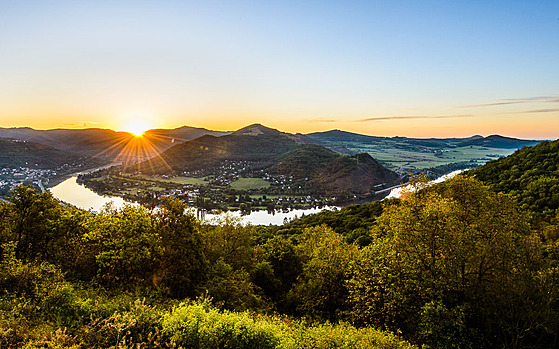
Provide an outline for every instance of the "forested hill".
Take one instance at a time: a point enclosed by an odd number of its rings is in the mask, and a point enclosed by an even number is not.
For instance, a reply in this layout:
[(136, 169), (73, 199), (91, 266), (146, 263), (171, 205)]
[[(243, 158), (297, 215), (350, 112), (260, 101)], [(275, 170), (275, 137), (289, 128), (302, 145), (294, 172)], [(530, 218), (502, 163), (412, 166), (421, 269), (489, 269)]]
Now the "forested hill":
[(469, 171), (468, 175), (474, 176), (497, 191), (510, 194), (524, 207), (537, 215), (554, 215), (559, 208), (559, 140), (542, 142), (535, 146), (522, 148), (510, 156), (489, 162), (482, 167)]
[(393, 184), (400, 178), (397, 174), (385, 168), (367, 154), (358, 154), (354, 156), (341, 155), (319, 145), (309, 143), (306, 136), (284, 133), (258, 124), (254, 124), (241, 129), (229, 135), (219, 137), (207, 136), (179, 144), (163, 152), (160, 156), (129, 167), (128, 169), (148, 174), (195, 173), (218, 171), (217, 167), (227, 161), (243, 163), (249, 176), (261, 176), (265, 173), (288, 177), (296, 181), (305, 181), (300, 185), (309, 186), (314, 192), (327, 193), (343, 192), (348, 193), (368, 194), (378, 184)]
[(147, 131), (141, 140), (127, 132), (119, 132), (107, 129), (92, 128), (84, 129), (62, 129), (38, 130), (27, 127), (21, 128), (0, 128), (0, 138), (10, 138), (44, 144), (58, 149), (83, 155), (96, 157), (113, 161), (125, 161), (131, 158), (142, 158), (155, 156), (160, 152), (178, 143), (193, 139), (208, 134), (219, 136), (228, 133), (212, 131), (205, 129), (184, 126), (176, 129), (166, 130), (158, 129)]
[(60, 150), (46, 145), (30, 142), (5, 138), (0, 138), (0, 168), (5, 168), (26, 167), (44, 169), (53, 169), (65, 164), (78, 164), (86, 162), (94, 166), (100, 166), (106, 163), (102, 161), (89, 159), (81, 155)]
[(497, 135), (491, 135), (486, 137), (474, 137), (471, 139), (467, 139), (457, 144), (457, 146), (461, 147), (474, 145), (487, 147), (492, 148), (507, 148), (516, 149), (520, 148), (524, 146), (532, 146), (537, 144), (541, 141), (535, 140), (526, 140), (508, 137)]
[(303, 141), (276, 130), (270, 129), (260, 125), (252, 125), (225, 136), (217, 137), (210, 135), (203, 136), (196, 139), (175, 145), (155, 158), (133, 166), (144, 173), (165, 173), (185, 171), (194, 171), (212, 168), (224, 160), (235, 161), (247, 161), (267, 164), (274, 159), (294, 148)]

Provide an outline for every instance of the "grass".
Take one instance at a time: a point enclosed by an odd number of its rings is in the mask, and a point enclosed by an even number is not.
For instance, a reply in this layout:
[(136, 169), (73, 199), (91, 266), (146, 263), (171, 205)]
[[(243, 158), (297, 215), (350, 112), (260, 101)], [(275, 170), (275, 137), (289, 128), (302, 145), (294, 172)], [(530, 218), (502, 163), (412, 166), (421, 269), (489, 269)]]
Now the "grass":
[(157, 191), (162, 191), (166, 190), (165, 188), (156, 186), (152, 186), (147, 188), (148, 190)]
[(165, 179), (166, 178), (155, 177), (144, 175), (126, 175), (122, 178), (129, 179), (142, 180), (156, 182), (167, 183), (171, 183), (183, 185), (203, 185), (208, 183), (203, 178), (189, 177), (177, 177)]
[(342, 144), (349, 149), (356, 152), (366, 152), (389, 168), (393, 169), (397, 169), (401, 166), (405, 168), (425, 169), (447, 164), (467, 161), (479, 159), (487, 159), (485, 160), (479, 160), (480, 164), (484, 163), (489, 159), (496, 159), (500, 156), (507, 156), (513, 153), (514, 149), (487, 148), (478, 146), (450, 148), (427, 148), (431, 150), (451, 150), (450, 152), (446, 152), (441, 155), (437, 156), (432, 152), (421, 152), (408, 149), (404, 149), (388, 146), (368, 145), (368, 144), (352, 142)]
[(157, 180), (163, 182), (167, 182), (185, 185), (203, 185), (208, 183), (203, 179), (205, 178), (185, 177), (174, 177), (176, 178), (166, 179), (159, 179)]
[(238, 180), (230, 184), (231, 188), (235, 189), (236, 190), (244, 190), (261, 189), (270, 187), (270, 183), (260, 178), (239, 178)]

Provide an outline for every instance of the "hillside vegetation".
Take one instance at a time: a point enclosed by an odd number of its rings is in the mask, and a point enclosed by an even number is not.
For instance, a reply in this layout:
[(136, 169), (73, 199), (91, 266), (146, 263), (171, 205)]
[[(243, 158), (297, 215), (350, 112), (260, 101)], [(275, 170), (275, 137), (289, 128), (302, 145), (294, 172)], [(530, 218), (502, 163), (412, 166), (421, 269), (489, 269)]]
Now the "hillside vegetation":
[(256, 124), (241, 129), (229, 135), (219, 137), (207, 136), (179, 144), (160, 154), (160, 156), (127, 168), (127, 171), (136, 171), (147, 174), (167, 174), (176, 175), (181, 173), (198, 174), (214, 174), (220, 171), (218, 167), (225, 162), (241, 162), (245, 164), (247, 175), (260, 178), (268, 174), (287, 177), (295, 181), (302, 181), (296, 185), (306, 188), (307, 192), (333, 193), (342, 192), (347, 193), (369, 194), (375, 185), (385, 183), (395, 183), (400, 178), (397, 174), (385, 168), (367, 154), (360, 154), (353, 156), (341, 155), (322, 146), (309, 143), (305, 136), (288, 134)]
[(506, 193), (512, 196), (525, 208), (537, 216), (557, 214), (559, 207), (559, 141), (543, 142), (533, 147), (525, 147), (517, 151), (512, 155), (489, 163), (469, 173), (492, 187), (496, 191)]
[[(28, 187), (16, 187), (7, 202), (0, 202), (0, 344), (4, 347), (93, 347), (282, 348), (554, 348), (559, 334), (559, 218), (548, 207), (517, 202), (534, 196), (529, 183), (512, 195), (495, 191), (498, 182), (508, 189), (516, 176), (497, 177), (509, 170), (489, 171), (496, 163), (489, 163), (484, 179), (490, 186), (471, 176), (461, 176), (429, 187), (419, 180), (403, 197), (299, 218), (281, 227), (245, 227), (228, 215), (212, 226), (198, 221), (182, 201), (167, 199), (156, 211), (130, 205), (119, 210), (108, 207), (100, 213), (80, 210), (57, 202), (48, 192), (40, 194)], [(520, 150), (509, 161), (538, 168), (534, 173), (555, 178), (556, 141)], [(542, 190), (535, 195), (542, 200), (553, 199), (554, 190)]]
[(116, 347), (157, 346), (256, 348), (346, 347), (351, 348), (405, 348), (415, 344), (437, 348), (518, 347), (551, 347), (558, 333), (559, 270), (548, 246), (531, 227), (527, 216), (510, 197), (495, 193), (475, 179), (459, 177), (409, 194), (404, 199), (373, 203), (302, 218), (280, 228), (242, 226), (229, 217), (214, 225), (203, 225), (178, 201), (168, 200), (156, 212), (130, 206), (117, 210), (110, 208), (98, 213), (79, 210), (56, 202), (49, 193), (39, 194), (26, 187), (17, 187), (8, 202), (0, 202), (2, 259), (0, 263), (0, 341), (3, 346)]
[(45, 145), (31, 142), (5, 138), (0, 138), (0, 167), (4, 168), (27, 167), (45, 169), (54, 169), (66, 164), (73, 164), (88, 163), (94, 166), (99, 166), (105, 163), (99, 160), (92, 160), (80, 155), (64, 151)]
[(162, 151), (167, 149), (176, 144), (208, 134), (219, 136), (227, 133), (185, 126), (180, 128), (169, 130), (150, 130), (140, 139), (127, 132), (118, 132), (107, 129), (90, 128), (86, 129), (64, 129), (36, 130), (28, 127), (20, 128), (0, 128), (0, 137), (9, 138), (43, 144), (61, 150), (86, 156), (97, 157), (101, 159), (122, 162), (155, 156)]

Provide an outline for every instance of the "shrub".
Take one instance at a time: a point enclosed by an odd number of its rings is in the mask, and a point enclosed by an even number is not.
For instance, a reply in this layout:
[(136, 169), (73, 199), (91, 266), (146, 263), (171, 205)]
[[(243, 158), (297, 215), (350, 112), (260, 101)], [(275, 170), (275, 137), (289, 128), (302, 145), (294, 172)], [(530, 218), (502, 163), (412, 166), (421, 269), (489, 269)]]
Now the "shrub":
[(222, 348), (253, 348), (257, 349), (276, 348), (279, 343), (279, 339), (275, 332), (274, 326), (267, 322), (253, 318), (248, 312), (236, 313), (226, 311), (221, 312), (205, 303), (197, 304), (181, 304), (163, 318), (163, 333), (171, 336), (179, 347), (214, 349)]

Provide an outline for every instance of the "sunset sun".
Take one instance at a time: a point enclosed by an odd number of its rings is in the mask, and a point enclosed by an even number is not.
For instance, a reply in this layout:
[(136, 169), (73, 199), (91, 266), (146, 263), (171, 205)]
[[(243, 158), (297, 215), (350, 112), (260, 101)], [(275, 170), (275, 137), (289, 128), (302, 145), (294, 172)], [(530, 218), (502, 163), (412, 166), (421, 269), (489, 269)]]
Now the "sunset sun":
[(142, 136), (144, 132), (150, 129), (152, 127), (146, 121), (142, 120), (132, 120), (125, 126), (124, 131), (131, 133), (137, 137), (138, 137)]

